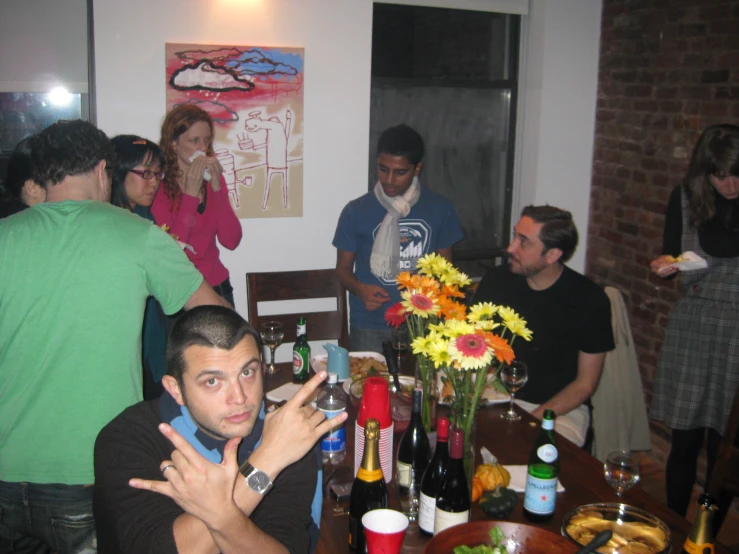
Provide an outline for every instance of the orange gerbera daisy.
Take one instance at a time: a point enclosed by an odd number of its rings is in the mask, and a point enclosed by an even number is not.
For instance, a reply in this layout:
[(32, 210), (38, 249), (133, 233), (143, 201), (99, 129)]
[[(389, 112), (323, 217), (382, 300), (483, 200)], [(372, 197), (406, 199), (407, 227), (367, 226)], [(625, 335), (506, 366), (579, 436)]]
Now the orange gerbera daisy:
[(419, 288), (421, 288), (423, 292), (427, 294), (432, 293), (438, 293), (440, 289), (439, 283), (434, 278), (430, 277), (424, 275), (419, 278)]
[(462, 321), (466, 319), (466, 306), (458, 302), (456, 302), (448, 298), (442, 296), (439, 303), (441, 308), (441, 315), (446, 319), (454, 319)]
[(493, 352), (497, 360), (509, 364), (516, 358), (513, 350), (508, 341), (493, 333), (489, 332), (484, 332), (485, 340), (488, 345), (493, 349)]
[(397, 277), (397, 281), (398, 285), (407, 288), (411, 288), (412, 277), (410, 272), (400, 272)]
[(448, 297), (459, 298), (464, 298), (465, 294), (460, 291), (456, 285), (450, 285), (444, 284), (441, 290), (441, 295)]

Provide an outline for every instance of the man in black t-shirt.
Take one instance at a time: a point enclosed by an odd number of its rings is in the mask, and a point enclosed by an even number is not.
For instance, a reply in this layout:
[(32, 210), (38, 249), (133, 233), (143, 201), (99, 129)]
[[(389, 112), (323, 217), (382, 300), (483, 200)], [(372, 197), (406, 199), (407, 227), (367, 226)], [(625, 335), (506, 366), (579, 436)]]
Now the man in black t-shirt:
[(529, 370), (529, 381), (517, 394), (517, 398), (532, 404), (522, 403), (535, 416), (541, 419), (545, 409), (553, 409), (558, 417), (558, 430), (574, 442), (583, 444), (589, 424), (588, 402), (599, 381), (606, 353), (614, 348), (610, 303), (602, 287), (564, 265), (574, 253), (578, 240), (577, 230), (569, 212), (550, 206), (527, 206), (515, 227), (513, 239), (507, 249), (509, 257), (507, 266), (496, 267), (485, 274), (477, 290), (474, 302), (488, 302), (510, 306), (525, 319), (533, 333), (532, 341), (517, 340), (514, 344), (517, 359), (526, 363)]

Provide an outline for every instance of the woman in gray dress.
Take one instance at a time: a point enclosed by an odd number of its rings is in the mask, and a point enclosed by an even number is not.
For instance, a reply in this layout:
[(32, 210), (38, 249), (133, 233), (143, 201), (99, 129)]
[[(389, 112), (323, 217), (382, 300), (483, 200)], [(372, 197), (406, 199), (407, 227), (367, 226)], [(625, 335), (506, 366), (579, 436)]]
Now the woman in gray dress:
[(664, 278), (678, 273), (674, 258), (687, 251), (693, 251), (707, 261), (708, 268), (681, 272), (683, 294), (674, 307), (668, 323), (660, 353), (650, 414), (653, 419), (664, 422), (672, 431), (672, 445), (666, 468), (667, 503), (669, 507), (685, 516), (696, 475), (698, 455), (707, 437), (707, 462), (706, 482), (708, 482), (739, 380), (739, 127), (727, 124), (708, 127), (696, 143), (684, 182), (673, 190), (667, 208), (663, 240), (663, 255), (651, 262), (651, 270)]

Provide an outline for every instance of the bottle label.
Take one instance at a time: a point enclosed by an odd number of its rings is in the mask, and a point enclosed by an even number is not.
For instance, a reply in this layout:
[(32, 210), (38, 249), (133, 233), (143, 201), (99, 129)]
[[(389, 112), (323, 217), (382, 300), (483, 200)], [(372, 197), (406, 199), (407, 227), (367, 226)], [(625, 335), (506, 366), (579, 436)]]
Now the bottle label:
[(297, 337), (299, 337), (303, 335), (306, 335), (306, 324), (298, 324), (297, 327)]
[(524, 508), (532, 513), (540, 515), (546, 515), (552, 513), (555, 507), (557, 479), (542, 479), (527, 475), (524, 500)]
[(419, 527), (426, 532), (432, 534), (434, 533), (434, 527), (436, 503), (435, 498), (429, 496), (421, 492), (420, 495), (420, 503), (418, 521)]
[(546, 419), (545, 418), (542, 422), (542, 429), (547, 430), (553, 430), (554, 428), (554, 420)]
[[(333, 430), (323, 437), (321, 441), (321, 449), (325, 452), (337, 452), (344, 451), (346, 447), (346, 432), (343, 425)], [(326, 410), (320, 409), (325, 415), (327, 420), (335, 417), (344, 412), (344, 409), (336, 410)]]
[(370, 471), (363, 469), (365, 468), (360, 467), (357, 474), (357, 478), (363, 481), (368, 482), (372, 482), (380, 480), (383, 478), (383, 473), (381, 468), (374, 470)]
[(537, 455), (543, 462), (547, 463), (551, 463), (555, 461), (558, 457), (558, 453), (557, 449), (554, 445), (550, 444), (544, 444), (537, 449)]
[(302, 375), (307, 369), (307, 365), (308, 363), (307, 358), (304, 354), (297, 350), (293, 351), (293, 373), (296, 375)]
[(714, 554), (714, 545), (710, 543), (698, 544), (694, 543), (690, 538), (687, 538), (684, 544), (684, 551), (688, 554)]
[(412, 465), (404, 463), (398, 460), (397, 463), (397, 473), (398, 485), (404, 487), (411, 487), (411, 473)]
[(434, 533), (435, 535), (448, 528), (465, 523), (469, 522), (469, 510), (454, 513), (441, 510), (437, 507), (435, 510), (434, 527)]

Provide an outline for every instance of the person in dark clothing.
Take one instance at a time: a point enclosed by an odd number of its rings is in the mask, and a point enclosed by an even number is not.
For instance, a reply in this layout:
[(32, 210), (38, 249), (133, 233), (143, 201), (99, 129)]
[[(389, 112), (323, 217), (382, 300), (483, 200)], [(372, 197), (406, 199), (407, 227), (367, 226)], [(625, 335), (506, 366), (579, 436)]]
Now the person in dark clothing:
[(0, 219), (10, 216), (45, 200), (46, 194), (45, 189), (39, 185), (32, 179), (31, 164), (31, 149), (34, 136), (30, 136), (20, 141), (12, 152), (8, 161), (6, 177), (0, 186)]
[[(683, 294), (674, 305), (660, 350), (650, 414), (653, 419), (664, 422), (672, 431), (672, 440), (665, 473), (668, 506), (682, 516), (686, 515), (697, 473), (697, 460), (705, 440), (707, 453), (706, 483), (710, 477), (739, 382), (739, 359), (736, 354), (739, 347), (739, 127), (731, 124), (709, 126), (697, 140), (684, 181), (672, 191), (666, 211), (662, 255), (651, 262), (651, 270), (661, 277), (675, 276), (679, 271)], [(680, 272), (675, 260), (685, 251), (691, 251), (706, 260), (707, 268)], [(728, 508), (725, 501), (714, 523), (719, 526)]]
[(321, 503), (314, 444), (336, 424), (346, 420), (345, 414), (327, 422), (321, 412), (303, 405), (327, 375), (322, 371), (302, 387), (284, 406), (265, 416), (263, 397), (262, 343), (258, 333), (234, 311), (212, 305), (187, 312), (174, 323), (167, 348), (167, 375), (162, 379), (166, 392), (159, 400), (142, 402), (124, 411), (101, 431), (95, 445), (95, 487), (93, 505), (100, 553), (242, 552), (246, 553), (309, 552), (317, 544), (316, 497)]

